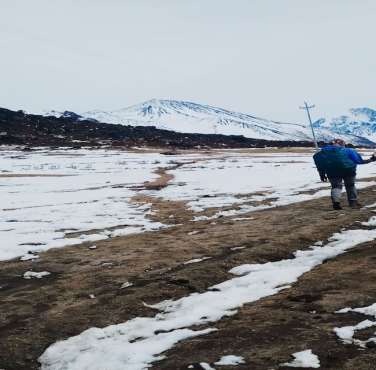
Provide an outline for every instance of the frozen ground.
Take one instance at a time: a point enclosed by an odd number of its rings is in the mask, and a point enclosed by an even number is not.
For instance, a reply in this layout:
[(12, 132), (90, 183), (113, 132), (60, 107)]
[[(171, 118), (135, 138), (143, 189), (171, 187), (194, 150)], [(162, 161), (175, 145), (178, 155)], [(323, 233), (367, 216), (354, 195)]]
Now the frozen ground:
[[(188, 205), (195, 211), (199, 212), (212, 207), (239, 206), (239, 209), (218, 213), (229, 216), (269, 207), (265, 205), (252, 205), (266, 200), (270, 206), (283, 205), (295, 202), (307, 200), (325, 195), (328, 191), (319, 191), (329, 186), (319, 181), (317, 172), (314, 167), (311, 153), (269, 153), (246, 155), (233, 154), (224, 158), (212, 158), (195, 163), (185, 165), (176, 170), (170, 172), (175, 176), (171, 185), (161, 190), (160, 195), (168, 199), (183, 199), (189, 201)], [(376, 173), (376, 166), (358, 166), (358, 178), (373, 177)], [(371, 185), (372, 183), (358, 184), (359, 187)]]
[[(137, 154), (115, 151), (97, 150), (58, 150), (54, 151), (41, 149), (33, 152), (22, 152), (11, 150), (0, 150), (0, 195), (1, 199), (0, 234), (0, 259), (4, 260), (23, 255), (29, 251), (36, 251), (107, 238), (113, 233), (120, 235), (158, 228), (163, 225), (152, 222), (145, 217), (150, 210), (150, 206), (131, 203), (131, 199), (137, 192), (131, 188), (141, 186), (144, 181), (149, 181), (158, 177), (153, 172), (160, 166), (167, 166), (170, 158), (156, 154)], [(100, 230), (96, 232), (85, 233), (93, 230)], [(75, 237), (68, 237), (72, 232)], [(119, 229), (111, 231), (115, 227)]]
[[(0, 235), (0, 261), (24, 255), (28, 258), (32, 258), (31, 254), (54, 247), (59, 247), (161, 228), (162, 224), (150, 220), (147, 216), (150, 211), (150, 205), (130, 202), (133, 196), (140, 193), (172, 200), (183, 200), (188, 202), (188, 206), (198, 214), (195, 219), (206, 219), (199, 213), (209, 208), (218, 208), (218, 212), (211, 218), (221, 215), (230, 216), (273, 206), (306, 200), (327, 194), (326, 185), (318, 181), (318, 177), (313, 165), (311, 153), (272, 152), (266, 149), (265, 153), (228, 151), (167, 156), (156, 153), (140, 153), (109, 150), (50, 150), (42, 149), (31, 152), (22, 152), (9, 148), (3, 148), (0, 152), (0, 194), (1, 198)], [(161, 167), (166, 169), (176, 162), (183, 163), (179, 168), (167, 172), (175, 176), (168, 186), (158, 191), (141, 190), (143, 183), (158, 178), (154, 171)], [(376, 172), (375, 165), (359, 166), (359, 178), (374, 176)], [(373, 182), (363, 182), (361, 186), (370, 186)], [(225, 211), (221, 211), (220, 207), (230, 207)]]
[[(296, 251), (293, 258), (259, 264), (245, 264), (234, 268), (229, 272), (238, 276), (211, 287), (205, 293), (195, 293), (177, 300), (167, 300), (151, 306), (160, 312), (153, 317), (137, 317), (125, 323), (103, 328), (91, 328), (79, 335), (57, 343), (49, 347), (40, 358), (43, 370), (100, 370), (108, 367), (112, 370), (142, 370), (148, 368), (154, 362), (164, 358), (163, 353), (182, 340), (208, 334), (218, 329), (209, 325), (237, 313), (237, 309), (243, 305), (277, 293), (282, 290), (288, 289), (303, 275), (327, 260), (332, 259), (357, 245), (376, 239), (376, 229), (366, 230), (362, 229), (348, 230), (333, 235), (327, 244), (322, 246), (314, 245), (308, 250)], [(320, 367), (320, 360), (308, 350), (294, 354), (295, 360), (282, 365), (293, 367), (307, 367), (316, 368)], [(349, 328), (342, 328), (336, 332), (341, 339), (352, 339), (352, 335), (347, 333)], [(374, 313), (374, 306), (356, 312)], [(200, 324), (201, 330), (193, 329)], [(358, 327), (350, 328), (353, 333)]]
[[(239, 369), (288, 367), (367, 369), (363, 365), (373, 357), (375, 314), (373, 294), (375, 290), (374, 248), (376, 239), (375, 218), (375, 186), (362, 190), (361, 199), (368, 206), (355, 211), (346, 207), (340, 212), (331, 211), (327, 198), (299, 201), (329, 191), (322, 189), (310, 160), (310, 154), (272, 152), (219, 151), (176, 156), (136, 153), (120, 153), (127, 161), (121, 165), (129, 171), (134, 167), (143, 169), (146, 175), (135, 182), (118, 179), (116, 188), (125, 191), (124, 210), (135, 207), (139, 210), (138, 225), (114, 220), (113, 226), (95, 229), (85, 225), (72, 236), (78, 239), (82, 235), (94, 235), (93, 239), (134, 232), (131, 236), (94, 241), (81, 246), (63, 248), (26, 255), (21, 259), (0, 262), (0, 299), (2, 303), (0, 330), (0, 368), (8, 369), (49, 370), (140, 369), (153, 368), (171, 370), (187, 368), (219, 369), (234, 366)], [(296, 182), (279, 189), (272, 181), (268, 192), (259, 184), (251, 190), (239, 187), (246, 183), (259, 161), (271, 172), (284, 160), (285, 172)], [(228, 202), (226, 210), (236, 216), (192, 222), (194, 216), (216, 216), (225, 209), (204, 202), (217, 198), (219, 202), (227, 197), (256, 211), (239, 217), (239, 203)], [(118, 154), (114, 152), (93, 151), (85, 154), (91, 156), (114, 177), (123, 171), (109, 168)], [(32, 170), (23, 174), (16, 170), (2, 173), (1, 180), (52, 179)], [(78, 152), (62, 151), (31, 153), (29, 159), (37, 155), (56, 160), (61, 156), (74, 161)], [(162, 227), (155, 220), (171, 224), (171, 220), (180, 225), (151, 233), (141, 233), (144, 226)], [(166, 199), (183, 199), (194, 207), (196, 201), (203, 201), (196, 213), (186, 209), (183, 202), (167, 202), (160, 198), (161, 192)], [(142, 208), (130, 201), (130, 194), (142, 195), (133, 200), (153, 202), (152, 221), (148, 220), (149, 204)], [(235, 173), (244, 175), (235, 185), (226, 187), (231, 178), (226, 170), (233, 164)], [(210, 166), (221, 188), (205, 179), (205, 169)], [(305, 176), (312, 179), (312, 184), (300, 182), (296, 172), (306, 169)], [(372, 175), (373, 164), (359, 169), (363, 178)], [(97, 187), (80, 185), (96, 198)], [(274, 207), (281, 200), (295, 203), (285, 207)], [(158, 177), (160, 181), (149, 187), (142, 183)], [(179, 176), (189, 171), (193, 174), (183, 182)], [(76, 216), (73, 212), (69, 220), (73, 229)], [(171, 194), (178, 188), (183, 189), (182, 196)], [(99, 173), (91, 179), (101, 181), (103, 173)], [(193, 194), (189, 197), (183, 193), (190, 187)], [(258, 206), (271, 207), (267, 210), (257, 211)], [(264, 198), (273, 194), (274, 198), (262, 203)], [(151, 159), (145, 166), (140, 158)], [(78, 173), (70, 178), (88, 175)], [(261, 201), (248, 201), (258, 196)], [(172, 179), (165, 171), (176, 175)]]

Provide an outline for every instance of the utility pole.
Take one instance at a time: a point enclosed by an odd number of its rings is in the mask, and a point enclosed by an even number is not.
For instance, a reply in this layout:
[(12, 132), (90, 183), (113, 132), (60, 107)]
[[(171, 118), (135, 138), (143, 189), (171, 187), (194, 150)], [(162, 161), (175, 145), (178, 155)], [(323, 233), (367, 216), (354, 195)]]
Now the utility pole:
[(306, 110), (308, 117), (310, 125), (310, 126), (312, 133), (313, 139), (315, 146), (316, 151), (319, 151), (319, 149), (315, 134), (314, 130), (310, 113), (310, 109), (314, 108), (316, 106), (314, 105), (309, 106), (307, 102), (304, 102), (304, 106), (298, 108)]
[(215, 136), (216, 135), (218, 134), (217, 125), (216, 123), (213, 123), (213, 128)]

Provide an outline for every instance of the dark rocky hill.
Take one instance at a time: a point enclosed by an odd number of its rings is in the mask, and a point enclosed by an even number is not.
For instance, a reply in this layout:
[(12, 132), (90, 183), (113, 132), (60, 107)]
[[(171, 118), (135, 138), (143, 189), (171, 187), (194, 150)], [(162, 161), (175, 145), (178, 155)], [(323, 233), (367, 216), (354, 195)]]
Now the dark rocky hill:
[(58, 118), (51, 116), (44, 116), (27, 114), (22, 111), (16, 111), (0, 108), (0, 144), (12, 144), (23, 145), (31, 147), (36, 146), (70, 146), (74, 147), (83, 146), (103, 146), (107, 145), (128, 147), (137, 146), (144, 146), (164, 148), (178, 148), (182, 149), (199, 148), (236, 148), (278, 146), (284, 147), (293, 146), (312, 146), (312, 143), (303, 141), (272, 141), (246, 138), (242, 136), (234, 136), (207, 134), (188, 134), (158, 129), (154, 127), (128, 126), (95, 122), (88, 120), (79, 120), (75, 115)]

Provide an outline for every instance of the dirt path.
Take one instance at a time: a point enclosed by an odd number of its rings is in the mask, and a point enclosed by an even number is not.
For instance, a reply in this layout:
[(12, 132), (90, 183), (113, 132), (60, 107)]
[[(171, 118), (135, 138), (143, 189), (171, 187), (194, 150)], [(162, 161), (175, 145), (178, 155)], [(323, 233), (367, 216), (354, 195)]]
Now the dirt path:
[[(26, 370), (38, 369), (37, 357), (53, 342), (78, 334), (92, 326), (102, 327), (123, 322), (138, 316), (154, 315), (155, 311), (144, 306), (142, 302), (155, 303), (165, 299), (182, 297), (193, 292), (204, 292), (209, 286), (233, 277), (228, 272), (231, 268), (244, 263), (259, 263), (287, 258), (296, 250), (307, 248), (318, 240), (324, 240), (343, 228), (358, 227), (357, 221), (365, 221), (374, 213), (368, 209), (353, 211), (346, 209), (340, 212), (331, 211), (327, 197), (307, 202), (257, 212), (241, 216), (254, 218), (237, 221), (230, 218), (221, 218), (215, 221), (190, 222), (191, 217), (182, 203), (177, 213), (177, 203), (159, 200), (159, 208), (164, 209), (164, 219), (169, 214), (179, 215), (182, 225), (163, 230), (96, 242), (97, 249), (88, 249), (93, 243), (51, 250), (40, 254), (40, 258), (34, 262), (17, 260), (0, 263), (0, 368), (7, 370)], [(234, 367), (227, 366), (220, 369), (277, 369), (280, 363), (288, 361), (291, 353), (311, 347), (322, 361), (322, 369), (340, 369), (357, 370), (376, 369), (376, 349), (360, 351), (355, 347), (340, 344), (332, 332), (334, 327), (360, 322), (359, 317), (353, 314), (335, 315), (333, 311), (343, 307), (368, 305), (376, 302), (376, 276), (374, 243), (369, 243), (314, 269), (305, 275), (290, 289), (273, 296), (245, 306), (236, 315), (214, 324), (220, 331), (183, 342), (167, 353), (167, 359), (154, 364), (153, 368), (173, 370), (186, 369), (188, 365), (201, 362), (213, 362), (223, 355), (232, 354), (243, 356), (247, 364)], [(51, 275), (42, 279), (26, 280), (21, 277), (27, 270), (50, 271)], [(374, 187), (361, 191), (363, 203), (375, 203), (376, 196)], [(203, 262), (185, 265), (186, 261), (204, 256), (211, 257)], [(126, 281), (134, 284), (128, 288), (120, 288)]]

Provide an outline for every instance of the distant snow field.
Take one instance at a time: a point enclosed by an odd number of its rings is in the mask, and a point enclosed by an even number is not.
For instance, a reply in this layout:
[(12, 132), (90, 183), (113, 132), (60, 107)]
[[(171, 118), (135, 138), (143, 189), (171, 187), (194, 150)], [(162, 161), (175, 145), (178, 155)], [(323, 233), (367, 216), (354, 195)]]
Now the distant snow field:
[[(55, 247), (59, 247), (163, 228), (163, 224), (152, 221), (147, 217), (152, 204), (138, 204), (131, 201), (133, 196), (139, 194), (162, 197), (171, 200), (186, 200), (190, 208), (197, 213), (196, 220), (209, 218), (199, 213), (209, 208), (219, 208), (212, 218), (222, 216), (234, 216), (251, 211), (310, 199), (327, 194), (326, 184), (320, 183), (310, 153), (255, 153), (232, 150), (171, 156), (154, 153), (80, 149), (76, 150), (53, 150), (41, 149), (29, 152), (21, 152), (7, 147), (0, 149), (0, 194), (1, 198), (0, 231), (0, 261), (22, 256), (26, 259), (32, 259), (36, 253)], [(184, 164), (178, 169), (167, 171), (175, 176), (168, 186), (159, 191), (142, 190), (143, 183), (158, 178), (154, 171), (161, 167), (166, 168), (177, 162)], [(375, 176), (376, 167), (371, 164), (359, 167), (359, 178)], [(358, 185), (367, 186), (375, 182), (365, 182)], [(220, 207), (230, 207), (225, 211), (221, 211)]]
[[(152, 222), (146, 218), (150, 205), (132, 204), (131, 199), (137, 192), (131, 188), (158, 177), (152, 172), (160, 166), (166, 166), (170, 159), (161, 155), (147, 154), (140, 155), (116, 151), (96, 150), (39, 150), (27, 153), (11, 150), (0, 150), (0, 175), (8, 176), (0, 178), (1, 213), (0, 218), (0, 259), (4, 260), (23, 255), (30, 251), (41, 251), (54, 247), (58, 247), (109, 238), (113, 233), (122, 234), (160, 228), (161, 224)], [(119, 229), (112, 231), (108, 230), (115, 227)], [(21, 175), (15, 178), (10, 175)]]

